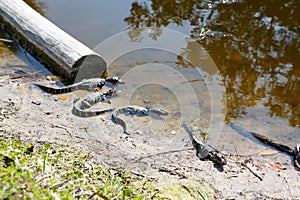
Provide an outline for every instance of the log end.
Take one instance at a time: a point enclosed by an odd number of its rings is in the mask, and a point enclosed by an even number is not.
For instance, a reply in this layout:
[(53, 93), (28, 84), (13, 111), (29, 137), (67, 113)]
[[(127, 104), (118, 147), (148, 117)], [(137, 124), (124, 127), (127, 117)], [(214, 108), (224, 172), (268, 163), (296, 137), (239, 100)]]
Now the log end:
[(84, 79), (95, 78), (105, 77), (106, 72), (107, 68), (107, 65), (103, 58), (102, 59), (99, 55), (93, 54), (89, 55), (87, 55), (82, 57), (76, 61), (72, 68), (73, 70), (73, 77), (76, 73), (76, 77), (74, 77), (75, 83)]

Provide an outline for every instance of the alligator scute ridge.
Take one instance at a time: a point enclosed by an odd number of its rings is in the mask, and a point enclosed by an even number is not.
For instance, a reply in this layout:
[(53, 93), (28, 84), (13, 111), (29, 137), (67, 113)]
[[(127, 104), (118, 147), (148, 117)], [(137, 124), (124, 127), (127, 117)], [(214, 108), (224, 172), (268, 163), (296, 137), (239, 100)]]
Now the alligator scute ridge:
[(91, 91), (96, 89), (101, 89), (104, 85), (109, 83), (114, 85), (119, 84), (125, 84), (123, 83), (125, 82), (118, 77), (114, 76), (104, 79), (100, 78), (96, 78), (84, 79), (77, 83), (75, 83), (71, 85), (59, 88), (55, 88), (46, 86), (40, 84), (34, 83), (34, 85), (38, 87), (47, 93), (54, 94), (59, 94), (71, 92), (77, 90), (84, 90)]
[(93, 111), (85, 110), (89, 108), (94, 104), (100, 102), (104, 103), (104, 101), (109, 103), (105, 96), (110, 96), (115, 94), (116, 93), (116, 89), (114, 88), (104, 93), (92, 93), (85, 96), (75, 101), (73, 105), (72, 112), (76, 116), (85, 118), (87, 117), (91, 117), (103, 114), (107, 112), (112, 112), (111, 117), (113, 122), (122, 126), (123, 130), (124, 133), (129, 134), (127, 131), (127, 127), (125, 121), (118, 116), (121, 114), (126, 114), (142, 116), (150, 116), (150, 113), (153, 113), (159, 116), (165, 116), (169, 114), (161, 108), (160, 108), (156, 106), (151, 106), (143, 107), (135, 105), (130, 105), (113, 108), (106, 109)]

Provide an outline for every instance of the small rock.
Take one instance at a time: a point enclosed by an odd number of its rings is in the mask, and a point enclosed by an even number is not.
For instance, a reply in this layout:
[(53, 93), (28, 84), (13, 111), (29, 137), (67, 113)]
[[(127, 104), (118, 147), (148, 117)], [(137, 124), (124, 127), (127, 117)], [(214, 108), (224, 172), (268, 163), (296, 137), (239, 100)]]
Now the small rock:
[(136, 131), (136, 134), (141, 135), (142, 135), (142, 132), (140, 131)]
[(150, 104), (151, 102), (152, 101), (148, 99), (144, 99), (143, 102), (146, 104)]
[(33, 100), (30, 102), (36, 105), (41, 105), (41, 102), (37, 100)]
[(39, 130), (37, 130), (35, 134), (36, 134), (36, 136), (40, 137), (45, 134), (44, 133), (44, 132)]
[(173, 130), (172, 132), (171, 130), (171, 134), (174, 135), (176, 134), (176, 131)]
[(94, 168), (93, 165), (86, 162), (84, 163), (85, 169), (90, 170), (92, 170)]

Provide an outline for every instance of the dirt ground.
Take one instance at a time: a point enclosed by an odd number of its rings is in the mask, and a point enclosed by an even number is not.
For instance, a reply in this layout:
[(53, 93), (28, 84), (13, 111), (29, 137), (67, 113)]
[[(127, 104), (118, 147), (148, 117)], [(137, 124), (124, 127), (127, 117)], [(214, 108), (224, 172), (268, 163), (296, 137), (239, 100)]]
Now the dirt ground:
[[(63, 100), (58, 96), (46, 94), (32, 85), (32, 82), (25, 79), (10, 79), (6, 77), (0, 77), (0, 133), (8, 135), (32, 143), (45, 142), (66, 145), (88, 152), (102, 164), (109, 167), (124, 168), (136, 176), (143, 176), (152, 178), (168, 192), (174, 193), (171, 188), (178, 191), (175, 187), (191, 188), (205, 185), (205, 194), (212, 199), (300, 199), (300, 173), (292, 166), (290, 157), (285, 154), (272, 151), (264, 154), (256, 154), (249, 156), (226, 156), (228, 162), (222, 171), (210, 161), (200, 161), (196, 156), (187, 137), (179, 139), (177, 144), (157, 142), (143, 137), (143, 130), (139, 130), (137, 134), (125, 135), (122, 131), (121, 127), (111, 122), (109, 115), (87, 118), (79, 118), (71, 114), (73, 94), (65, 94), (70, 100)], [(177, 195), (178, 199), (194, 199), (193, 194), (183, 192)], [(247, 159), (248, 161), (243, 167), (240, 163)], [(274, 167), (274, 162), (280, 162), (280, 166)], [(165, 187), (172, 184), (172, 187)]]

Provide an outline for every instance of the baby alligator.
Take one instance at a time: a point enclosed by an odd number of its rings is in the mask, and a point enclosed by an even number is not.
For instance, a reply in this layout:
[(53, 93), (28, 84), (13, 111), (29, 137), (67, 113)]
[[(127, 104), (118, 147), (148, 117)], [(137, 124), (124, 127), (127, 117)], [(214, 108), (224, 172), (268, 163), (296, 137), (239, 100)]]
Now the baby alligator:
[(119, 77), (111, 77), (104, 79), (98, 78), (84, 79), (81, 81), (65, 87), (57, 88), (48, 87), (43, 85), (37, 84), (33, 84), (40, 88), (44, 91), (48, 93), (55, 94), (59, 94), (71, 92), (77, 90), (89, 90), (87, 91), (95, 90), (95, 88), (97, 88), (101, 89), (106, 83), (110, 83), (114, 85), (119, 84), (124, 84), (124, 80), (123, 82)]
[(102, 114), (106, 112), (112, 112), (112, 120), (117, 124), (121, 125), (123, 128), (123, 132), (127, 134), (128, 134), (126, 126), (126, 123), (118, 116), (121, 114), (135, 114), (139, 116), (149, 116), (151, 112), (152, 113), (155, 114), (159, 116), (164, 116), (169, 114), (161, 108), (157, 106), (150, 106), (145, 108), (140, 106), (131, 105), (114, 108), (101, 110), (97, 111), (91, 111), (85, 110), (89, 108), (94, 104), (100, 102), (109, 102), (106, 98), (106, 96), (111, 96), (115, 94), (116, 94), (116, 89), (114, 88), (107, 91), (109, 92), (103, 93), (92, 93), (82, 97), (74, 101), (72, 112), (75, 115), (81, 117), (91, 117), (96, 116)]
[(164, 116), (168, 115), (168, 112), (167, 112), (161, 108), (156, 106), (148, 106), (145, 108), (140, 106), (132, 105), (127, 105), (129, 106), (125, 106), (119, 107), (113, 110), (112, 116), (112, 120), (117, 124), (121, 125), (123, 128), (123, 132), (127, 134), (130, 134), (127, 132), (126, 123), (118, 116), (121, 114), (135, 114), (139, 116), (150, 116), (151, 113), (155, 114), (159, 116)]
[(188, 134), (193, 146), (196, 151), (196, 155), (201, 159), (199, 160), (204, 160), (208, 159), (216, 163), (222, 167), (227, 164), (227, 162), (223, 154), (209, 145), (204, 143), (200, 141), (194, 136), (193, 135), (190, 130), (185, 123), (183, 125), (184, 128)]
[(99, 102), (108, 103), (111, 101), (107, 100), (106, 96), (112, 96), (116, 94), (117, 92), (116, 88), (114, 88), (102, 93), (98, 92), (88, 94), (80, 98), (75, 99), (73, 104), (72, 113), (77, 116), (82, 117), (90, 117), (99, 115), (109, 111), (109, 109), (105, 110), (97, 111), (87, 111), (86, 109), (90, 108), (93, 105)]

